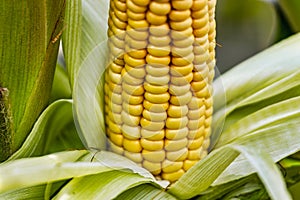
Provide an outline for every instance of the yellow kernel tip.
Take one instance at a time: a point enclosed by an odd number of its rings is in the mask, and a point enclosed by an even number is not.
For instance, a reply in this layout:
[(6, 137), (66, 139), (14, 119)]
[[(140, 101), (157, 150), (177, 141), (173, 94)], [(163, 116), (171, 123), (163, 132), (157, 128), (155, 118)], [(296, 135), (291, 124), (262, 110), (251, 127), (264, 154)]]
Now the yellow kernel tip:
[(125, 150), (130, 151), (128, 152), (138, 153), (142, 151), (142, 146), (141, 148), (140, 141), (138, 140), (129, 140), (125, 138), (124, 138), (123, 142), (123, 146)]
[(175, 172), (169, 173), (162, 173), (162, 178), (165, 180), (169, 180), (170, 182), (174, 182), (178, 180), (178, 179), (186, 172), (182, 169), (179, 170)]
[(183, 169), (183, 161), (172, 161), (165, 159), (162, 163), (162, 169), (164, 173), (170, 173), (175, 172), (181, 169), (182, 167)]

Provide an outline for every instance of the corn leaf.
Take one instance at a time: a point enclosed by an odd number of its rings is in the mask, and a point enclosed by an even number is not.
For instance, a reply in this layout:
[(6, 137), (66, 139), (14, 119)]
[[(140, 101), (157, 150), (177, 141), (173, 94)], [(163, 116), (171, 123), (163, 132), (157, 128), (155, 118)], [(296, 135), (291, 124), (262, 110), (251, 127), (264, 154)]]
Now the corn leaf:
[(233, 145), (233, 148), (238, 151), (244, 156), (246, 157), (248, 161), (255, 169), (255, 170), (262, 181), (271, 198), (275, 200), (286, 199), (286, 200), (291, 199), (292, 199), (287, 189), (286, 185), (282, 176), (279, 170), (275, 164), (274, 163), (272, 159), (264, 150), (260, 149), (258, 151), (254, 148), (249, 145)]
[[(279, 124), (292, 118), (300, 117), (300, 96), (299, 96), (274, 104), (270, 105), (244, 117), (239, 119), (236, 123), (231, 124), (228, 128), (223, 131), (221, 136), (217, 143), (215, 149), (226, 144), (248, 133), (270, 125)], [(242, 133), (243, 135), (238, 135)]]
[(114, 199), (119, 200), (133, 200), (148, 199), (157, 200), (161, 199), (168, 200), (174, 200), (178, 199), (176, 198), (162, 189), (160, 189), (152, 185), (148, 184), (143, 184), (136, 187), (130, 189), (124, 192)]
[(66, 17), (69, 25), (70, 30), (66, 31), (63, 37), (64, 48), (65, 50), (66, 63), (71, 81), (74, 86), (73, 96), (74, 100), (74, 108), (76, 116), (76, 127), (79, 132), (81, 139), (87, 148), (105, 149), (106, 145), (106, 137), (104, 131), (104, 119), (102, 111), (103, 107), (101, 92), (103, 91), (96, 86), (101, 84), (101, 77), (103, 73), (105, 65), (107, 48), (103, 43), (106, 37), (108, 10), (109, 1), (98, 1), (90, 0), (81, 2), (79, 1), (69, 2), (68, 4)]
[(1, 26), (0, 33), (0, 44), (1, 42), (0, 53), (1, 57), (0, 62), (0, 86), (6, 88), (10, 91), (9, 99), (12, 116), (12, 130), (7, 134), (11, 136), (12, 144), (11, 153), (18, 149), (29, 133), (34, 123), (44, 108), (48, 104), (55, 67), (59, 44), (59, 37), (62, 29), (62, 25), (64, 8), (64, 0), (44, 0), (37, 2), (27, 0), (16, 3), (15, 1), (0, 1), (0, 22)]
[(150, 172), (139, 166), (135, 163), (127, 158), (111, 152), (105, 151), (91, 151), (92, 153), (87, 155), (80, 160), (84, 161), (88, 161), (90, 160), (95, 162), (99, 162), (104, 165), (110, 168), (118, 170), (121, 169), (129, 169), (135, 173), (137, 173), (141, 175), (142, 176), (155, 180), (153, 176)]
[(77, 68), (80, 63), (80, 57), (81, 47), (80, 39), (81, 39), (82, 14), (82, 4), (81, 0), (73, 0), (71, 1), (67, 1), (65, 15), (65, 31), (63, 32), (62, 39), (63, 49), (64, 53), (64, 57), (68, 73), (71, 86), (71, 89), (73, 89), (73, 83), (76, 76), (76, 72)]
[(107, 139), (105, 133), (105, 127), (103, 111), (104, 109), (104, 104), (102, 75), (104, 74), (105, 66), (104, 64), (106, 60), (107, 54), (107, 47), (105, 41), (95, 48), (87, 57), (83, 62), (80, 69), (78, 78), (76, 80), (73, 93), (74, 103), (74, 109), (76, 118), (76, 125), (82, 140), (87, 148), (100, 149), (105, 149)]
[(0, 164), (0, 193), (8, 191), (14, 189), (18, 189), (37, 185), (60, 180), (71, 178), (75, 176), (80, 176), (92, 173), (96, 173), (100, 171), (109, 170), (108, 168), (100, 165), (94, 167), (95, 163), (78, 163), (74, 162), (87, 153), (87, 151), (72, 151), (68, 152), (62, 152), (54, 154), (50, 154), (45, 156), (32, 158), (25, 158), (12, 161)]
[(56, 194), (59, 189), (64, 185), (66, 181), (60, 181), (58, 182), (45, 184), (29, 187), (22, 188), (20, 189), (10, 190), (6, 192), (2, 193), (0, 193), (0, 199), (9, 200), (20, 200), (20, 196), (23, 199), (38, 200), (43, 199), (47, 200), (51, 198), (54, 194)]
[(65, 19), (66, 17), (66, 30), (63, 35), (63, 44), (64, 54), (69, 75), (72, 89), (75, 81), (78, 75), (78, 71), (82, 62), (92, 50), (104, 40), (107, 38), (106, 35), (107, 24), (108, 10), (109, 1), (105, 0), (104, 1), (94, 0), (80, 1), (82, 0), (77, 0), (73, 1), (68, 1), (67, 3)]
[[(137, 165), (133, 162), (119, 155), (110, 152), (100, 151), (91, 152), (84, 150), (80, 151), (69, 151), (46, 155), (46, 156), (19, 159), (0, 164), (0, 194), (7, 195), (13, 195), (13, 192), (18, 192), (22, 193), (27, 191), (35, 195), (35, 188), (32, 192), (28, 187), (51, 183), (72, 178), (77, 177), (81, 177), (83, 178), (76, 179), (66, 184), (63, 190), (61, 190), (57, 198), (60, 198), (60, 195), (65, 196), (72, 190), (76, 189), (76, 185), (80, 184), (83, 189), (71, 197), (80, 198), (80, 195), (108, 195), (107, 197), (120, 194), (130, 188), (146, 183), (151, 183), (157, 187), (161, 186), (166, 187), (168, 183), (164, 182), (157, 182), (151, 173)], [(119, 190), (119, 193), (108, 190), (105, 181), (110, 184), (115, 185), (113, 188), (120, 189), (119, 185), (122, 183), (123, 190)], [(95, 185), (95, 187), (91, 187), (90, 184)], [(45, 190), (45, 195), (47, 195), (47, 190)], [(40, 194), (40, 190), (36, 192)]]
[[(72, 100), (58, 100), (50, 105), (41, 115), (35, 124), (31, 132), (26, 140), (23, 144), (21, 148), (11, 156), (8, 160), (10, 160), (32, 156), (42, 155), (48, 152), (51, 145), (49, 145), (54, 143), (59, 144), (55, 139), (63, 134), (63, 130), (68, 129), (73, 126), (72, 105)], [(68, 133), (71, 138), (68, 139), (73, 142), (72, 147), (82, 147), (82, 146), (79, 140), (76, 140), (77, 134), (76, 136), (76, 131), (69, 130)]]
[[(299, 142), (299, 119), (295, 119), (272, 126), (256, 131), (235, 141), (234, 143), (250, 145), (254, 148), (259, 149), (263, 149), (270, 154), (270, 155), (275, 163), (286, 157), (300, 150)], [(235, 180), (244, 176), (246, 176), (256, 171), (249, 165), (247, 160), (243, 157), (239, 157), (235, 162), (226, 169), (223, 173), (213, 184), (214, 185), (225, 183), (231, 180)]]
[(229, 182), (225, 184), (214, 186), (209, 188), (202, 193), (200, 195), (197, 199), (200, 200), (204, 200), (217, 199), (224, 198), (225, 194), (226, 196), (233, 191), (238, 190), (242, 187), (246, 185), (248, 183), (255, 183), (259, 182), (259, 181), (256, 175), (250, 175), (243, 178), (233, 181)]
[(72, 179), (58, 194), (54, 199), (70, 199), (74, 200), (79, 199), (112, 199), (116, 197), (123, 192), (140, 184), (149, 183), (151, 179), (147, 179), (136, 174), (123, 171), (117, 171), (113, 171), (107, 172), (94, 175), (77, 178)]
[(248, 183), (243, 186), (234, 190), (223, 197), (221, 198), (224, 200), (240, 199), (270, 199), (269, 195), (268, 194), (262, 184), (258, 183)]
[(39, 186), (28, 187), (20, 189), (13, 190), (6, 192), (0, 193), (0, 198), (6, 200), (19, 200), (21, 196), (24, 199), (36, 199), (36, 200), (40, 199), (44, 199), (45, 194), (46, 185), (37, 185)]

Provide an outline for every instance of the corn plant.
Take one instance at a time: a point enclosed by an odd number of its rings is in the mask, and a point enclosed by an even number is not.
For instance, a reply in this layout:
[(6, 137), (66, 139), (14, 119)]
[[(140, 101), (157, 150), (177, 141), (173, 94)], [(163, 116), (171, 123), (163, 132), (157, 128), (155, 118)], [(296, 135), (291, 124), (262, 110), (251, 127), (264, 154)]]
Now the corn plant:
[[(26, 1), (14, 5), (14, 1), (0, 3), (0, 21), (3, 27), (0, 31), (1, 48), (0, 93), (0, 199), (247, 199), (292, 199), (289, 189), (299, 183), (300, 118), (300, 35), (296, 34), (283, 40), (234, 67), (220, 76), (215, 63), (215, 7), (219, 4), (214, 0), (180, 0), (164, 1), (117, 0), (103, 1), (90, 0), (84, 1), (44, 0), (38, 3)], [(62, 40), (64, 63), (56, 63), (60, 39)], [(291, 13), (293, 28), (300, 24)], [(279, 1), (286, 10), (290, 7), (287, 1)], [(293, 9), (300, 5), (294, 1)]]

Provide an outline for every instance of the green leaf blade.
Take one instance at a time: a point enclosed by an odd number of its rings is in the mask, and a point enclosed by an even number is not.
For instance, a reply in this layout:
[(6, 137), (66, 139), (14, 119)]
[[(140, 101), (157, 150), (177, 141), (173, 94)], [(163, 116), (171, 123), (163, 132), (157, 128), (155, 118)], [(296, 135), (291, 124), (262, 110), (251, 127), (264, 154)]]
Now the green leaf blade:
[(251, 165), (255, 168), (257, 172), (268, 192), (270, 196), (273, 200), (280, 200), (284, 199), (287, 200), (292, 199), (287, 189), (286, 185), (282, 176), (279, 170), (270, 156), (262, 150), (257, 150), (254, 148), (250, 146), (242, 145), (233, 145), (233, 148), (237, 150), (243, 154), (247, 159)]
[(79, 199), (112, 199), (116, 197), (123, 192), (138, 185), (151, 182), (150, 180), (135, 174), (122, 171), (117, 171), (113, 171), (107, 172), (95, 175), (82, 177), (83, 178), (76, 178), (70, 181), (58, 194), (54, 199), (70, 199), (74, 200)]
[(48, 102), (54, 73), (59, 43), (59, 33), (62, 27), (62, 14), (64, 10), (64, 1), (57, 1), (43, 0), (38, 3), (30, 1), (24, 1), (17, 3), (13, 1), (0, 2), (0, 12), (2, 13), (0, 17), (1, 28), (0, 33), (0, 44), (1, 42), (0, 53), (1, 57), (0, 62), (0, 86), (7, 88), (10, 92), (10, 98), (14, 133), (12, 136), (13, 151), (17, 150), (26, 137), (35, 121)]

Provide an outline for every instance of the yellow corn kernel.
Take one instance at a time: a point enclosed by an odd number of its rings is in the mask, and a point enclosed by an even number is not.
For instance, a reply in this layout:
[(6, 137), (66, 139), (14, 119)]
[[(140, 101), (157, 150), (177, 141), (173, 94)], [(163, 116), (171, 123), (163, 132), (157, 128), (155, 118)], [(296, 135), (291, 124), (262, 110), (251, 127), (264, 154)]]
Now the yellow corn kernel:
[(162, 162), (165, 158), (165, 151), (163, 150), (153, 151), (149, 151), (144, 149), (142, 152), (143, 158), (148, 161), (158, 163), (158, 162)]
[(181, 169), (182, 169), (183, 165), (183, 162), (181, 161), (172, 161), (165, 159), (162, 163), (162, 168), (163, 172), (168, 173), (175, 172)]
[(141, 146), (145, 149), (151, 151), (153, 151), (162, 150), (164, 146), (164, 142), (163, 140), (159, 140), (155, 141), (142, 138), (141, 141)]
[(167, 173), (162, 173), (162, 178), (166, 180), (169, 180), (170, 182), (174, 182), (180, 178), (180, 177), (186, 172), (182, 169), (179, 170), (175, 172)]
[(141, 148), (140, 141), (138, 140), (129, 140), (125, 138), (124, 138), (123, 142), (123, 146), (125, 150), (130, 151), (128, 152), (138, 153), (142, 151), (142, 146)]

